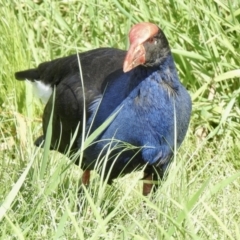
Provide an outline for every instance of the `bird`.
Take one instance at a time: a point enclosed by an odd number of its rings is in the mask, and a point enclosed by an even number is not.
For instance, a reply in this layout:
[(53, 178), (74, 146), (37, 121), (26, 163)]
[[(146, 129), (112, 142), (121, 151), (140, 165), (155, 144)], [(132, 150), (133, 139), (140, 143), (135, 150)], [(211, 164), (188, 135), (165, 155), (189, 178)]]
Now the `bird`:
[[(92, 74), (92, 67), (83, 69), (85, 64), (83, 56), (81, 60), (83, 74), (92, 75), (90, 82), (86, 82), (88, 78), (83, 78), (85, 89), (87, 112), (86, 123), (86, 133), (91, 134), (110, 118), (111, 120), (105, 128), (94, 140), (91, 144), (84, 149), (82, 165), (83, 170), (82, 183), (87, 186), (90, 180), (90, 171), (94, 169), (100, 158), (107, 155), (108, 159), (103, 163), (104, 167), (98, 169), (109, 185), (119, 176), (127, 174), (137, 169), (143, 168), (143, 179), (147, 180), (143, 185), (143, 195), (147, 195), (158, 186), (155, 180), (162, 179), (173, 157), (174, 152), (183, 142), (189, 125), (192, 107), (191, 98), (185, 87), (181, 84), (167, 38), (162, 30), (156, 25), (147, 21), (133, 25), (129, 32), (130, 47), (127, 52), (119, 50), (121, 57), (116, 56), (111, 64), (117, 67), (106, 71), (98, 49), (95, 53), (100, 60), (97, 64), (96, 72)], [(65, 88), (70, 88), (73, 92), (71, 78), (76, 79), (70, 74), (66, 74), (65, 81), (69, 83), (61, 84), (61, 80), (53, 75), (61, 76), (61, 72), (68, 72), (70, 67), (66, 68), (65, 63), (59, 66), (56, 60), (38, 66), (37, 70), (30, 70), (32, 79), (40, 79), (45, 83), (50, 83), (56, 86), (56, 97), (55, 102), (59, 101), (58, 114), (64, 115), (66, 123), (71, 121), (70, 115), (66, 113), (72, 102), (81, 108), (72, 108), (72, 115), (77, 117), (76, 123), (78, 124), (83, 115), (83, 108), (84, 101), (81, 94), (77, 99), (68, 101)], [(45, 108), (43, 116), (43, 128), (45, 133), (51, 110), (52, 103), (52, 94)], [(81, 149), (82, 135), (80, 130), (73, 149)], [(69, 143), (70, 132), (68, 128), (67, 140), (58, 146), (65, 150)], [(15, 76), (18, 80), (28, 78), (23, 72), (17, 72)], [(51, 138), (59, 141), (59, 132)], [(35, 72), (42, 72), (42, 66), (46, 72), (40, 76)], [(99, 73), (103, 74), (102, 78), (97, 77)], [(75, 91), (75, 95), (80, 93)], [(125, 147), (130, 145), (133, 147)]]
[[(101, 97), (94, 103), (94, 107), (91, 108), (93, 117), (89, 118), (87, 125), (92, 133), (111, 116), (113, 119), (107, 127), (84, 152), (84, 168), (88, 170), (92, 170), (96, 164), (96, 159), (108, 154), (108, 160), (105, 165), (104, 169), (104, 177), (110, 185), (114, 179), (121, 175), (129, 173), (136, 169), (145, 167), (144, 172), (144, 179), (151, 181), (143, 185), (143, 195), (148, 195), (152, 189), (157, 184), (153, 184), (159, 177), (163, 178), (165, 172), (171, 162), (175, 150), (180, 146), (184, 139), (189, 125), (192, 107), (191, 97), (185, 87), (181, 84), (167, 38), (162, 30), (156, 24), (144, 22), (136, 24), (132, 27), (129, 33), (130, 46), (123, 64), (123, 69), (118, 69), (107, 77), (107, 85)], [(136, 148), (125, 149), (126, 142)], [(105, 146), (111, 146), (114, 150), (109, 154), (109, 147)]]

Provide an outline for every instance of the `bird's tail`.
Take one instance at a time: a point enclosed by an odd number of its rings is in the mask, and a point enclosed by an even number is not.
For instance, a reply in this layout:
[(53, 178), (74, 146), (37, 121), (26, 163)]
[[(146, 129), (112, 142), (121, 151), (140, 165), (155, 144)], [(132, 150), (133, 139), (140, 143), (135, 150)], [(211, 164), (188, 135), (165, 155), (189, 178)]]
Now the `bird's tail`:
[(37, 80), (41, 79), (40, 78), (39, 74), (38, 69), (34, 68), (36, 69), (30, 69), (22, 71), (16, 72), (15, 74), (15, 78), (18, 80), (27, 80), (25, 79), (32, 81)]

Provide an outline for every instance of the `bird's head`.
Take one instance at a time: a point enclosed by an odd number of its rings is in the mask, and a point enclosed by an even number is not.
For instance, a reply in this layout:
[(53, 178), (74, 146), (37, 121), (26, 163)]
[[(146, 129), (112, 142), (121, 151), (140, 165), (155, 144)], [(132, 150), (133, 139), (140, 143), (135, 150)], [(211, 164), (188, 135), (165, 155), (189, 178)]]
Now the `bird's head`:
[(139, 65), (149, 66), (153, 66), (159, 64), (167, 56), (170, 51), (168, 41), (163, 32), (159, 27), (152, 23), (143, 22), (135, 25), (130, 29), (129, 35), (130, 47), (125, 58), (123, 68), (123, 72), (127, 72)]

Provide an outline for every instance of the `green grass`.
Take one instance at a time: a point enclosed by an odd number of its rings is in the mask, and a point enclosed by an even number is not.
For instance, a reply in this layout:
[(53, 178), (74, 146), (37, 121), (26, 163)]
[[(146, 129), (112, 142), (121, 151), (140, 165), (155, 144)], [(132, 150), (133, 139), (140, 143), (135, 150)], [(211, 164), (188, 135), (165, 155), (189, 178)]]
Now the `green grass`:
[[(213, 1), (197, 0), (182, 0), (120, 1), (116, 0), (92, 1), (81, 0), (63, 1), (52, 0), (40, 1), (16, 0), (0, 3), (0, 53), (1, 59), (0, 84), (0, 239), (227, 239), (240, 239), (240, 208), (239, 204), (240, 194), (240, 108), (240, 78), (239, 60), (240, 44), (240, 1), (217, 0)], [(190, 127), (186, 138), (178, 153), (167, 178), (154, 196), (146, 198), (141, 195), (141, 173), (136, 173), (117, 179), (112, 188), (107, 186), (98, 175), (94, 175), (90, 187), (81, 199), (81, 212), (77, 210), (78, 201), (77, 194), (80, 178), (82, 173), (80, 169), (69, 162), (67, 158), (55, 152), (49, 152), (33, 147), (33, 140), (41, 134), (41, 115), (44, 108), (39, 101), (33, 98), (31, 88), (23, 82), (19, 82), (14, 79), (14, 71), (36, 66), (40, 62), (80, 51), (84, 51), (98, 47), (109, 46), (127, 49), (128, 44), (127, 33), (130, 26), (141, 21), (152, 21), (163, 29), (170, 42), (181, 80), (191, 93), (193, 104), (193, 110)]]

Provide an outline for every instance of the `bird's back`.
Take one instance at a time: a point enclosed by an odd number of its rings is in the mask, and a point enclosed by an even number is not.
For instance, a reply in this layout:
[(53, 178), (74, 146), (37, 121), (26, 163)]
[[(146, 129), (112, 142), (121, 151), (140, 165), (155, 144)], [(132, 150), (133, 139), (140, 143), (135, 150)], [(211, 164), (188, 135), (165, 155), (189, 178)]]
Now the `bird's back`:
[[(52, 138), (52, 148), (64, 153), (67, 149), (71, 141), (71, 138), (77, 127), (79, 125), (78, 137), (81, 135), (81, 126), (78, 124), (82, 122), (84, 108), (84, 104), (87, 111), (89, 106), (101, 93), (102, 85), (106, 77), (111, 73), (117, 69), (122, 68), (124, 58), (126, 54), (126, 51), (112, 48), (100, 48), (77, 54), (42, 63), (36, 68), (18, 72), (15, 75), (16, 79), (21, 80), (27, 79), (33, 82), (40, 81), (44, 84), (51, 87), (56, 86), (56, 91), (55, 100), (53, 100), (53, 96), (51, 96), (45, 107), (43, 117), (43, 130), (44, 136), (36, 144), (40, 144), (46, 133), (49, 120), (53, 107), (53, 102), (55, 102), (54, 107), (53, 121)], [(82, 85), (79, 67), (81, 63), (81, 67), (84, 87)], [(77, 144), (75, 140), (71, 149), (77, 149)]]

